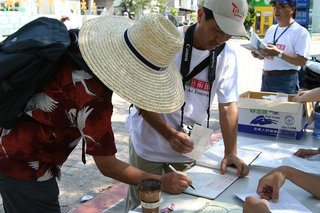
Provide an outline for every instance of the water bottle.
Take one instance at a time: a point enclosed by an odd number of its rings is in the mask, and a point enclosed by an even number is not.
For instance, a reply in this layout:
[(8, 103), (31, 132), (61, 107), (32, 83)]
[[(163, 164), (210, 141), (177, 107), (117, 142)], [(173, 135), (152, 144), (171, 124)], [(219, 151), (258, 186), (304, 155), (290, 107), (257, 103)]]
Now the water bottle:
[(320, 106), (318, 106), (315, 108), (314, 117), (314, 125), (313, 136), (320, 138)]

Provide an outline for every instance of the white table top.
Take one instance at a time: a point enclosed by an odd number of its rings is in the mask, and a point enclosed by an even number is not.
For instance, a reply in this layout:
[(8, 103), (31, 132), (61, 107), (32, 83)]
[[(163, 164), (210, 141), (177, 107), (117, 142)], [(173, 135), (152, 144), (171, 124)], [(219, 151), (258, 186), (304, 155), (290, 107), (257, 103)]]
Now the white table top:
[[(269, 171), (267, 169), (255, 168), (251, 168), (249, 175), (245, 178), (241, 178), (236, 181), (221, 194), (217, 197), (216, 201), (225, 202), (235, 204), (241, 206), (243, 202), (232, 194), (237, 193), (241, 194), (244, 193), (250, 193), (255, 192), (258, 184), (259, 179)], [(278, 142), (282, 143), (300, 145), (304, 147), (314, 148), (318, 148), (320, 145), (320, 139), (313, 136), (310, 130), (307, 132), (305, 132), (303, 137), (299, 140), (284, 140), (286, 139), (277, 140), (276, 138), (268, 136), (262, 136), (253, 134), (241, 133), (238, 134), (238, 141), (240, 141), (247, 144), (251, 142), (258, 143), (256, 142), (267, 143), (280, 141)], [(284, 185), (282, 187), (304, 205), (308, 209), (313, 212), (320, 212), (320, 201), (314, 197), (309, 193), (287, 180), (286, 180)], [(198, 197), (182, 193), (178, 195), (173, 195), (163, 192), (161, 196), (160, 209), (169, 206), (172, 202), (178, 207), (185, 206), (187, 209), (187, 206), (192, 204)], [(141, 212), (141, 208), (139, 206), (136, 210), (137, 212)], [(173, 211), (176, 212), (184, 212), (182, 211)]]

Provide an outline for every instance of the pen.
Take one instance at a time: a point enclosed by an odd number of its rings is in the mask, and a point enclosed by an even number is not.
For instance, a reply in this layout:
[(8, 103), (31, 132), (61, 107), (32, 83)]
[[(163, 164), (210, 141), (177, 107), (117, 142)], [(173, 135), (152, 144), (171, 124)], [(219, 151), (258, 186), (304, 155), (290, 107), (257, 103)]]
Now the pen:
[[(168, 162), (168, 166), (173, 172), (178, 173), (176, 169), (170, 164)], [(189, 185), (191, 188), (195, 190), (195, 188), (191, 185)]]

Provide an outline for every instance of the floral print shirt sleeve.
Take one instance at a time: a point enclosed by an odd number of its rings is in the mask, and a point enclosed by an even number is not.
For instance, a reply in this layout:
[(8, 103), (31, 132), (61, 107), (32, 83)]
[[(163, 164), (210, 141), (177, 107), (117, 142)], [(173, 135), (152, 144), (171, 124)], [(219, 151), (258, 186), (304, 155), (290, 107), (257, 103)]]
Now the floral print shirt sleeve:
[(102, 84), (85, 71), (77, 69), (70, 63), (66, 62), (60, 72), (47, 84), (43, 90), (33, 96), (29, 101), (25, 109), (26, 115), (26, 119), (22, 119), (14, 129), (0, 129), (0, 172), (12, 177), (23, 180), (32, 180), (35, 176), (38, 181), (47, 180), (55, 176), (59, 176), (61, 166), (67, 159), (72, 150), (84, 139), (86, 143), (86, 153), (95, 156), (107, 156), (114, 155), (116, 152), (111, 124), (112, 108), (111, 95)]

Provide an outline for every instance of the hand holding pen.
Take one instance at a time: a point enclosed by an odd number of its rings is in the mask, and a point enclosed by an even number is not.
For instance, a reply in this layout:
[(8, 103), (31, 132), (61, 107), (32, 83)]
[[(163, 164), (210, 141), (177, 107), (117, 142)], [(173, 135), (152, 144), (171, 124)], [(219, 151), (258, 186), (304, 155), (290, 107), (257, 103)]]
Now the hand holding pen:
[[(168, 163), (168, 166), (173, 172), (178, 173), (178, 172), (172, 165)], [(195, 190), (195, 188), (191, 185), (193, 184), (188, 185), (193, 189)]]

